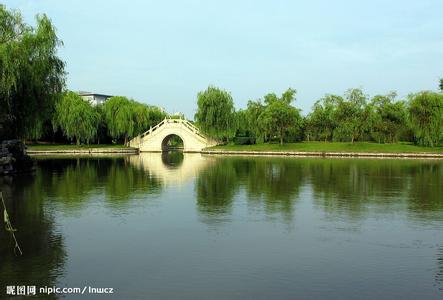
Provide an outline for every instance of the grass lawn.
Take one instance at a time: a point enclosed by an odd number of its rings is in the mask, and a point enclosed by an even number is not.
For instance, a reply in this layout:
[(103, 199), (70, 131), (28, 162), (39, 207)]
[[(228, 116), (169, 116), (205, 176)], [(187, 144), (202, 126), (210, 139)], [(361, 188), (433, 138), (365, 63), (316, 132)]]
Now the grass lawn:
[(244, 151), (293, 151), (316, 152), (369, 152), (392, 153), (416, 153), (420, 152), (443, 153), (443, 146), (431, 148), (429, 147), (422, 147), (409, 143), (382, 144), (367, 142), (357, 142), (353, 143), (339, 142), (302, 142), (298, 143), (290, 143), (282, 145), (276, 143), (268, 144), (244, 145), (226, 145), (207, 148), (207, 150), (221, 150)]
[(30, 144), (26, 146), (28, 150), (42, 151), (51, 150), (78, 150), (99, 149), (107, 149), (112, 148), (110, 149), (130, 148), (124, 145), (114, 144), (94, 144), (86, 145), (64, 144)]

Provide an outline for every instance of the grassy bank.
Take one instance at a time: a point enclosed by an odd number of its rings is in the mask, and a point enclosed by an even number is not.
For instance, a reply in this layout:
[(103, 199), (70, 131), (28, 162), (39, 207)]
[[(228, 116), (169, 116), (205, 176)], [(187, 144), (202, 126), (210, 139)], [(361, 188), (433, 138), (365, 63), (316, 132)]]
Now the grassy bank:
[(433, 148), (427, 147), (422, 147), (409, 143), (382, 144), (367, 142), (357, 142), (353, 143), (337, 142), (302, 142), (300, 143), (290, 143), (282, 145), (278, 144), (267, 144), (245, 145), (229, 145), (217, 146), (206, 149), (209, 150), (240, 151), (283, 151), (306, 152), (356, 152), (379, 153), (443, 153), (443, 146)]
[(99, 150), (111, 149), (115, 150), (116, 149), (128, 149), (130, 148), (124, 145), (114, 144), (98, 144), (82, 145), (60, 144), (31, 144), (29, 145), (25, 145), (27, 146), (27, 150), (34, 151), (43, 151), (66, 150), (80, 150), (101, 149)]

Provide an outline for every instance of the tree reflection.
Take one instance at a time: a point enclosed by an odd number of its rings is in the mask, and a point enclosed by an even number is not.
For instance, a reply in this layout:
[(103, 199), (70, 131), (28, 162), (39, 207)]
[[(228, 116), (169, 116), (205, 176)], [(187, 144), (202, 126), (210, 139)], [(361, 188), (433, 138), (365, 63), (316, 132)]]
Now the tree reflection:
[(346, 214), (351, 217), (358, 219), (365, 215), (370, 207), (387, 212), (392, 212), (403, 206), (410, 209), (413, 213), (418, 214), (423, 211), (443, 208), (441, 195), (443, 191), (443, 187), (439, 183), (443, 182), (443, 174), (442, 163), (438, 161), (392, 160), (361, 160), (335, 159), (317, 160), (313, 159), (308, 162), (309, 168), (309, 175), (314, 195), (314, 202), (325, 209), (325, 211), (341, 214)]
[(263, 202), (268, 213), (274, 213), (278, 212), (283, 214), (288, 219), (292, 218), (294, 206), (294, 202), (298, 199), (300, 188), (304, 181), (304, 171), (303, 164), (296, 160), (289, 160), (282, 158), (256, 158), (248, 160), (244, 159), (239, 162), (239, 165), (248, 165), (248, 173), (242, 177), (242, 182), (245, 186), (249, 201), (254, 202)]
[(107, 175), (105, 179), (105, 190), (108, 201), (116, 203), (118, 202), (122, 204), (126, 203), (136, 195), (158, 194), (161, 192), (162, 184), (157, 178), (145, 173), (144, 170), (139, 167), (138, 168), (130, 164), (128, 159), (122, 159), (112, 162), (114, 163), (108, 165)]
[(196, 183), (197, 205), (200, 212), (204, 214), (215, 216), (222, 214), (225, 214), (231, 211), (231, 205), (235, 194), (238, 188), (236, 170), (234, 167), (234, 162), (229, 160), (222, 160), (202, 171), (196, 179)]
[(443, 164), (437, 162), (429, 161), (409, 166), (408, 171), (410, 175), (409, 194), (410, 199), (409, 203), (409, 207), (412, 211), (417, 212), (443, 210)]
[(43, 193), (53, 198), (56, 202), (65, 206), (65, 212), (68, 213), (78, 211), (89, 201), (96, 198), (91, 197), (91, 193), (96, 193), (102, 189), (105, 191), (105, 198), (114, 208), (126, 206), (134, 194), (156, 194), (161, 192), (162, 184), (157, 178), (150, 176), (140, 167), (130, 164), (127, 157), (114, 157), (110, 158), (104, 157), (99, 158), (95, 157), (86, 157), (82, 158), (63, 158), (43, 159), (38, 161), (38, 176), (40, 183), (44, 188)]
[(303, 164), (295, 160), (290, 161), (277, 158), (219, 158), (216, 163), (204, 171), (200, 173), (196, 180), (197, 200), (197, 204), (200, 212), (212, 215), (230, 212), (233, 199), (240, 190), (245, 190), (248, 200), (255, 205), (263, 204), (268, 213), (282, 213), (290, 220), (292, 216), (294, 200), (297, 199), (298, 194), (303, 181)]
[(196, 180), (197, 204), (200, 212), (210, 215), (228, 213), (232, 210), (233, 200), (238, 193), (245, 190), (247, 201), (252, 205), (263, 205), (267, 213), (281, 213), (289, 220), (293, 217), (294, 203), (299, 197), (301, 188), (304, 187), (312, 191), (314, 204), (326, 212), (359, 220), (367, 215), (370, 210), (377, 210), (383, 213), (388, 213), (408, 209), (417, 217), (430, 217), (425, 212), (443, 209), (443, 163), (438, 160), (430, 160), (340, 159), (253, 157), (218, 157), (215, 164), (201, 172)]
[[(15, 256), (13, 251), (14, 245), (8, 233), (0, 229), (0, 286), (2, 290), (0, 294), (4, 294), (6, 285), (30, 285), (51, 286), (55, 285), (58, 276), (63, 274), (66, 257), (62, 235), (56, 231), (52, 214), (44, 209), (44, 198), (42, 197), (40, 179), (27, 175), (15, 177), (12, 181), (1, 177), (0, 188), (3, 192), (13, 226), (17, 229), (16, 236), (23, 252), (23, 256)], [(51, 299), (56, 296), (46, 296)]]

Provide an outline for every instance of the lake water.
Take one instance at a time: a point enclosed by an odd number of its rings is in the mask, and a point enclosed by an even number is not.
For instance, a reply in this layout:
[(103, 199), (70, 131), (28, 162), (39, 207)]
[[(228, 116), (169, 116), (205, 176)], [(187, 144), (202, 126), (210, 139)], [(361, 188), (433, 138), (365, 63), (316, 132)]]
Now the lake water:
[[(0, 233), (0, 296), (5, 294), (7, 285), (28, 285), (40, 287), (113, 287), (113, 294), (96, 298), (133, 299), (414, 299), (443, 299), (443, 160), (332, 159), (318, 158), (248, 157), (203, 156), (199, 154), (169, 153), (114, 157), (64, 157), (38, 158), (36, 174), (18, 176), (14, 179), (0, 178), (0, 184), (18, 240), (24, 254), (20, 257), (15, 257), (10, 236), (2, 227)], [(82, 297), (64, 294), (65, 299)], [(91, 293), (82, 299), (92, 298)]]

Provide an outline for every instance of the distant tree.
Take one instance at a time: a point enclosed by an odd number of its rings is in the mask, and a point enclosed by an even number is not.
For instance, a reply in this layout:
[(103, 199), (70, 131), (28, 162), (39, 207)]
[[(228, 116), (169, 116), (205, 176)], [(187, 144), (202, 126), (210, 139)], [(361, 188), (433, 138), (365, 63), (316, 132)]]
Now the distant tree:
[(150, 110), (148, 106), (144, 104), (133, 101), (131, 102), (133, 118), (134, 129), (133, 136), (139, 135), (140, 134), (144, 132), (149, 128), (150, 122)]
[(367, 97), (361, 89), (350, 89), (345, 94), (345, 99), (337, 102), (337, 107), (334, 114), (334, 118), (337, 125), (334, 131), (334, 139), (342, 141), (349, 140), (353, 143), (357, 139), (366, 131), (370, 129), (370, 110), (366, 107)]
[(279, 99), (274, 93), (269, 94), (264, 97), (266, 105), (266, 107), (263, 113), (260, 118), (266, 128), (278, 136), (281, 144), (283, 144), (286, 132), (291, 128), (297, 128), (301, 127), (302, 119), (300, 115), (299, 110), (292, 106), (291, 103), (295, 98), (296, 91), (292, 89), (288, 89), (286, 92), (285, 91)]
[(195, 119), (201, 130), (210, 136), (216, 138), (226, 140), (235, 134), (235, 120), (233, 100), (229, 92), (212, 86), (209, 86), (206, 90), (198, 93), (197, 100), (198, 109), (195, 115)]
[(147, 128), (155, 126), (168, 116), (167, 113), (162, 110), (158, 107), (154, 106), (148, 106), (149, 110), (149, 120)]
[(150, 106), (127, 98), (122, 96), (114, 96), (106, 101), (103, 106), (104, 118), (109, 135), (116, 140), (123, 138), (125, 144), (127, 143), (128, 139), (138, 135), (148, 130), (162, 121), (167, 115), (164, 111), (155, 106)]
[(81, 141), (85, 141), (88, 145), (90, 141), (96, 137), (99, 120), (99, 115), (95, 109), (86, 101), (77, 94), (73, 92), (67, 92), (56, 105), (53, 121), (54, 130), (60, 127), (65, 135), (70, 139), (75, 140), (78, 145)]
[(97, 120), (97, 135), (96, 139), (98, 145), (102, 142), (106, 142), (107, 139), (109, 139), (105, 116), (105, 114), (103, 104), (92, 106), (95, 111), (98, 119)]
[(234, 144), (255, 144), (256, 142), (256, 137), (255, 132), (251, 126), (248, 119), (248, 113), (247, 109), (240, 109), (236, 111), (235, 112), (235, 118), (236, 130), (235, 135), (233, 140)]
[(122, 96), (113, 96), (106, 101), (103, 106), (105, 117), (106, 122), (109, 133), (109, 135), (115, 139), (123, 138), (126, 145), (129, 138), (134, 136), (134, 131), (136, 126), (138, 126), (134, 124), (134, 115), (133, 102), (127, 98)]
[(238, 109), (240, 110), (235, 111), (234, 116), (235, 114), (235, 121), (237, 133), (240, 132), (245, 133), (250, 131), (250, 126), (248, 121), (247, 110), (242, 109)]
[(24, 23), (20, 13), (16, 11), (8, 11), (5, 6), (0, 4), (0, 124), (10, 137), (31, 138), (37, 138), (43, 134), (43, 124), (51, 118), (55, 103), (59, 100), (65, 84), (64, 62), (57, 55), (57, 49), (62, 43), (58, 38), (54, 27), (46, 15), (36, 16), (36, 26), (32, 27)]
[(385, 142), (393, 143), (398, 141), (399, 136), (406, 125), (406, 108), (405, 103), (400, 101), (398, 102), (395, 101), (396, 93), (394, 92), (387, 95), (377, 95), (372, 98), (371, 103), (375, 113), (371, 129), (371, 136), (380, 143)]
[(408, 109), (410, 125), (414, 133), (417, 143), (424, 146), (428, 146), (432, 147), (436, 146), (443, 141), (443, 95), (438, 93), (428, 92), (426, 91), (410, 96)]
[(265, 106), (260, 100), (256, 101), (249, 100), (247, 106), (245, 113), (245, 119), (243, 120), (238, 119), (240, 123), (246, 124), (249, 130), (254, 136), (257, 142), (264, 142), (267, 137), (266, 124), (263, 123), (261, 117), (265, 109)]
[(334, 95), (327, 95), (318, 101), (314, 104), (313, 109), (306, 119), (306, 134), (308, 139), (321, 140), (327, 141), (332, 139), (333, 132), (336, 126), (336, 121), (334, 118), (335, 111), (337, 103), (343, 101), (342, 97)]
[(443, 77), (441, 80), (440, 78), (439, 87), (441, 92), (443, 92)]
[(184, 114), (179, 112), (180, 113), (175, 113), (168, 116), (169, 118), (174, 119), (185, 119), (185, 118)]

